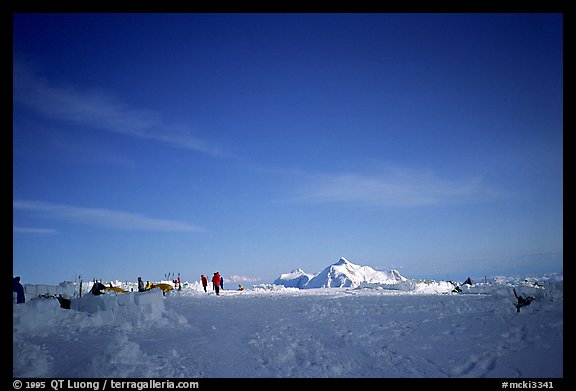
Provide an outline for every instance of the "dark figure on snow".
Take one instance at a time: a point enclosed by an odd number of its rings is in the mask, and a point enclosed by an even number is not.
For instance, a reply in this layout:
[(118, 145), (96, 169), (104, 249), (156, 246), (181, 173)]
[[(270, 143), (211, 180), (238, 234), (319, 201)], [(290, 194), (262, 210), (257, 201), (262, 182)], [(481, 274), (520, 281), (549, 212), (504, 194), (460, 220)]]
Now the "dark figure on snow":
[(513, 291), (515, 296), (518, 302), (514, 304), (517, 309), (517, 312), (520, 312), (520, 308), (526, 306), (528, 306), (531, 302), (535, 300), (535, 298), (531, 296), (524, 297), (522, 296), (518, 296), (515, 290), (513, 287)]
[(105, 285), (100, 282), (95, 281), (90, 291), (92, 294), (97, 296), (98, 295), (105, 294), (102, 291), (106, 289)]
[(145, 290), (145, 285), (141, 277), (138, 277), (138, 292), (144, 292)]
[(223, 291), (224, 289), (224, 287), (223, 278), (220, 274), (220, 287)]
[(25, 298), (24, 289), (21, 283), (20, 282), (20, 278), (18, 275), (17, 277), (13, 277), (13, 292), (16, 292), (17, 303), (19, 304), (21, 303), (25, 303)]
[(206, 276), (202, 274), (201, 277), (202, 286), (203, 286), (205, 292), (207, 292), (207, 286), (208, 282)]
[(214, 290), (215, 288), (216, 295), (219, 295), (221, 278), (219, 273), (217, 272), (215, 272), (212, 279), (213, 287)]

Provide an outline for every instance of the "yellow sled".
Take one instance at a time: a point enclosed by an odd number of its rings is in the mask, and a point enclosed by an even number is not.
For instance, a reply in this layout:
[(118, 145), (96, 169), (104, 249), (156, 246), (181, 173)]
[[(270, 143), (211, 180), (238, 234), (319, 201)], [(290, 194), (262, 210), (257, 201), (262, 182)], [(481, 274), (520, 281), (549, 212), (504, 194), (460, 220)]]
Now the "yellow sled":
[(128, 293), (128, 291), (121, 289), (123, 288), (115, 287), (105, 287), (104, 290), (114, 291), (118, 293)]
[(164, 292), (162, 293), (166, 293), (169, 291), (174, 289), (172, 285), (164, 283), (151, 283), (146, 287), (146, 291), (147, 290), (155, 288), (159, 288)]

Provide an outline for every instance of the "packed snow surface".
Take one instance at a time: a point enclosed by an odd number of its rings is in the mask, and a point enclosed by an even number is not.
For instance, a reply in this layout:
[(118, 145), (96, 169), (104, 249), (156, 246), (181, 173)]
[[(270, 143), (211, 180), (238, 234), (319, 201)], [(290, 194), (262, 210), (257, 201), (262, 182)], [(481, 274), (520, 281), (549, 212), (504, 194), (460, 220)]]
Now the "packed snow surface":
[[(241, 291), (224, 289), (217, 297), (209, 287), (205, 293), (199, 282), (184, 283), (181, 290), (171, 290), (164, 295), (160, 289), (141, 292), (118, 293), (110, 290), (98, 297), (85, 292), (81, 298), (72, 289), (71, 309), (64, 309), (54, 297), (38, 297), (28, 285), (26, 303), (13, 305), (13, 377), (88, 378), (116, 377), (147, 378), (280, 378), (286, 377), (357, 378), (462, 378), (467, 377), (504, 378), (563, 378), (563, 283), (561, 278), (547, 281), (503, 280), (496, 282), (461, 286), (461, 293), (453, 292), (454, 286), (446, 282), (402, 280), (389, 284), (365, 281), (356, 287), (301, 289), (270, 284), (256, 285)], [(534, 301), (517, 311), (513, 288), (519, 295), (535, 297)]]

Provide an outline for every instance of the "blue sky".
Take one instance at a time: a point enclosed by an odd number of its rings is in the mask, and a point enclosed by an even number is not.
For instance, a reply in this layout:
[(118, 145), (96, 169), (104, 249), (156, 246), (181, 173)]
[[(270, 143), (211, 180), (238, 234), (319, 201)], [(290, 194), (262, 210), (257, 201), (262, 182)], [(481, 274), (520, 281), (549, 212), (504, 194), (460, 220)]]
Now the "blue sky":
[(171, 271), (189, 282), (218, 271), (227, 279), (264, 284), (297, 267), (314, 274), (340, 258), (384, 270), (395, 268), (408, 278), (454, 279), (485, 275), (560, 272), (563, 266), (563, 30), (561, 14), (327, 14), (14, 14), (13, 165), (13, 271), (25, 283), (57, 283), (81, 275), (83, 279), (158, 280)]

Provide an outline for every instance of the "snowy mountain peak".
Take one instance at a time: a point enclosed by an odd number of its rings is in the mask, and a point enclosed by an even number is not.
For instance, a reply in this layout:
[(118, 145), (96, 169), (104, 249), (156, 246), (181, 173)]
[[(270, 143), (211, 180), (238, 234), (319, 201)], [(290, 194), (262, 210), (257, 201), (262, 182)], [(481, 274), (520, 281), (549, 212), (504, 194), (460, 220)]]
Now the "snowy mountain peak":
[(389, 273), (390, 273), (396, 278), (400, 281), (407, 280), (402, 276), (398, 270), (392, 269), (391, 269)]
[(289, 273), (283, 274), (277, 279), (272, 283), (275, 285), (282, 285), (286, 287), (290, 287), (301, 288), (305, 286), (314, 276), (313, 274), (309, 274), (304, 272), (301, 268), (296, 268)]
[(273, 284), (282, 285), (287, 287), (310, 288), (349, 287), (357, 287), (364, 283), (393, 284), (406, 280), (396, 269), (389, 272), (378, 271), (369, 266), (361, 266), (353, 263), (342, 257), (335, 263), (327, 267), (321, 272), (316, 275), (305, 274), (301, 269), (296, 269), (291, 273), (281, 275)]

